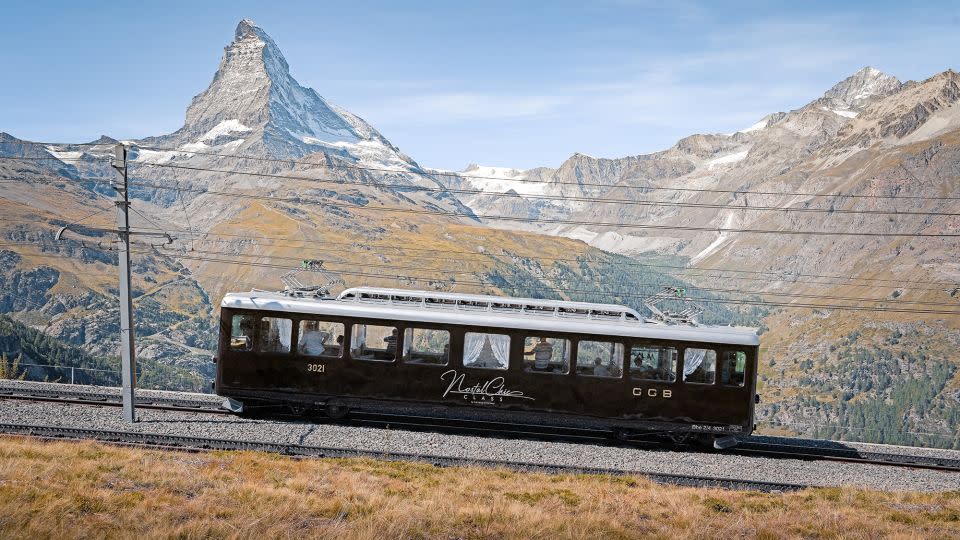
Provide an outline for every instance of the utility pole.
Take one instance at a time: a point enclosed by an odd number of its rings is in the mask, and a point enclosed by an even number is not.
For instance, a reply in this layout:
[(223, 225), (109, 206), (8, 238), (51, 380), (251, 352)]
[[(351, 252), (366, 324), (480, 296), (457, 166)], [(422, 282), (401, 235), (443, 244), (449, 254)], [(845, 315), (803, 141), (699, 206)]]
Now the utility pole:
[(115, 159), (113, 166), (122, 176), (122, 184), (113, 184), (116, 194), (115, 203), (117, 207), (117, 233), (119, 237), (118, 257), (119, 261), (120, 340), (123, 418), (128, 422), (136, 422), (134, 391), (136, 384), (135, 353), (135, 334), (133, 324), (133, 308), (131, 291), (129, 202), (128, 185), (127, 146), (118, 143), (115, 148)]
[[(128, 160), (137, 158), (137, 148), (118, 143), (115, 147), (115, 158), (112, 165), (122, 176), (122, 183), (111, 183), (116, 193), (114, 203), (117, 208), (117, 229), (84, 227), (86, 232), (118, 234), (119, 240), (118, 256), (119, 262), (120, 339), (123, 416), (124, 420), (132, 423), (137, 421), (135, 413), (134, 393), (136, 381), (135, 336), (131, 290), (130, 238), (133, 235), (165, 238), (167, 246), (173, 242), (173, 237), (165, 232), (130, 231), (129, 208)], [(60, 241), (73, 224), (69, 224), (60, 228), (56, 234), (55, 240)]]

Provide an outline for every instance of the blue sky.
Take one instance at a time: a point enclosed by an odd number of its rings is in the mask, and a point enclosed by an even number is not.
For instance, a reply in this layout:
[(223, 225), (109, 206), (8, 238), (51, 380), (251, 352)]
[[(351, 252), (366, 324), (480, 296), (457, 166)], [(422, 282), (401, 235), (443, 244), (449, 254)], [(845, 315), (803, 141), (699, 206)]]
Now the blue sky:
[(923, 79), (960, 63), (960, 2), (738, 2), (559, 1), (401, 2), (355, 0), (330, 2), (158, 2), (144, 5), (97, 2), (6, 2), (0, 24), (0, 130), (31, 140), (80, 142), (103, 135), (130, 138), (167, 133), (180, 127), (189, 100), (207, 86), (240, 18), (253, 18), (280, 45), (297, 80), (366, 119), (402, 150), (424, 165), (458, 170), (469, 163), (515, 167), (556, 166), (574, 152), (607, 157), (646, 153), (668, 147), (681, 137), (698, 132), (730, 132), (748, 126), (767, 113), (799, 107), (867, 64), (904, 79)]

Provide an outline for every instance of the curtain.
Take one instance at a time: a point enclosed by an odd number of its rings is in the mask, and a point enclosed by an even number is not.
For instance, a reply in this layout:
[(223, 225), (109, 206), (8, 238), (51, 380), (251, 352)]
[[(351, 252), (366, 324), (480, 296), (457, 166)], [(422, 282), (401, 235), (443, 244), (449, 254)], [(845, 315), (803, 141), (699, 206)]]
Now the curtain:
[(477, 361), (483, 348), (486, 334), (477, 333), (468, 333), (465, 334), (465, 339), (463, 361), (463, 365), (472, 365)]
[(366, 332), (366, 325), (354, 325), (353, 330), (351, 337), (351, 350), (355, 351), (359, 351), (362, 347), (365, 342)]
[(490, 343), (495, 357), (502, 367), (507, 367), (509, 359), (510, 337), (506, 335), (492, 334), (487, 334), (486, 336)]
[(284, 351), (289, 351), (291, 347), (292, 325), (292, 320), (288, 319), (272, 319), (279, 333), (279, 341)]
[(684, 379), (698, 369), (706, 356), (707, 351), (703, 349), (693, 349), (689, 348), (685, 350), (684, 359), (684, 366), (683, 371)]

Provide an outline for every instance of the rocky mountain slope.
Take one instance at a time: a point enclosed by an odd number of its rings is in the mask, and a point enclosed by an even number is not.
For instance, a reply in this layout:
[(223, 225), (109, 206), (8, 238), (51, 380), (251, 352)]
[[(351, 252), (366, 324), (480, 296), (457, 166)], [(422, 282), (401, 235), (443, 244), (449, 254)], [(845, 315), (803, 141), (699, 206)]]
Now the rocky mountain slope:
[[(956, 237), (935, 237), (960, 230), (956, 195), (960, 194), (960, 76), (949, 70), (919, 82), (903, 83), (872, 68), (864, 68), (798, 110), (770, 114), (755, 124), (733, 134), (692, 135), (663, 152), (609, 160), (576, 154), (556, 169), (513, 170), (503, 180), (474, 166), (456, 177), (458, 187), (482, 191), (462, 200), (479, 215), (559, 216), (591, 225), (519, 224), (515, 221), (488, 220), (493, 226), (536, 230), (586, 241), (595, 247), (636, 256), (673, 255), (693, 269), (724, 268), (734, 272), (697, 272), (690, 277), (698, 286), (751, 291), (769, 302), (785, 304), (765, 320), (763, 383), (768, 404), (761, 409), (762, 417), (788, 431), (958, 446), (953, 420), (960, 410), (958, 335), (960, 328), (960, 244)], [(735, 229), (825, 231), (823, 235), (750, 234)], [(903, 233), (908, 236), (836, 236), (829, 232)], [(534, 178), (547, 180), (536, 193), (519, 189)], [(701, 228), (695, 231), (644, 229), (642, 225)], [(518, 191), (508, 198), (494, 194), (506, 187)], [(599, 197), (613, 202), (583, 202), (575, 197)], [(923, 388), (905, 395), (897, 392), (916, 383)], [(530, 195), (562, 196), (545, 201)], [(669, 203), (660, 206), (636, 204), (649, 201)], [(868, 311), (838, 310), (845, 305)], [(627, 226), (592, 225), (612, 222)]]

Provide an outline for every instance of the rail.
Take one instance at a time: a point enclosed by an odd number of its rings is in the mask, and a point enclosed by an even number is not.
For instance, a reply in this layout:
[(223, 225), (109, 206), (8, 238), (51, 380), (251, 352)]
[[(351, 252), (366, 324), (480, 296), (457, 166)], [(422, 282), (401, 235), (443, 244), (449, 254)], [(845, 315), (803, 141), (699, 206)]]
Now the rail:
[[(635, 446), (653, 443), (643, 440), (613, 440), (608, 430), (473, 420), (451, 420), (435, 417), (391, 414), (362, 411), (354, 411), (342, 423), (397, 427), (416, 430), (436, 430), (492, 436), (523, 437), (606, 445)], [(765, 441), (759, 438), (748, 437), (741, 440), (738, 446), (725, 452), (744, 456), (787, 459), (834, 461), (872, 465), (934, 470), (960, 473), (960, 459), (943, 456), (889, 453), (861, 450), (838, 442), (830, 447), (823, 446), (824, 441), (818, 441), (819, 446)], [(0, 385), (0, 399), (40, 401), (80, 405), (121, 406), (119, 394), (101, 392), (97, 393), (47, 388), (12, 388)], [(208, 399), (140, 395), (138, 399), (138, 407), (150, 409), (169, 410), (213, 414), (231, 414)], [(282, 418), (284, 414), (269, 410), (264, 413), (267, 418)], [(694, 446), (684, 450), (704, 451)]]
[(0, 433), (54, 439), (90, 439), (119, 445), (192, 451), (231, 450), (258, 451), (300, 457), (331, 458), (371, 458), (383, 460), (428, 463), (438, 467), (461, 467), (476, 466), (514, 470), (522, 472), (537, 472), (555, 474), (597, 474), (619, 476), (644, 476), (657, 483), (693, 487), (713, 487), (770, 492), (796, 491), (810, 486), (801, 484), (673, 474), (639, 470), (626, 471), (618, 469), (486, 459), (460, 458), (427, 454), (374, 451), (217, 438), (179, 436), (163, 434), (7, 423), (0, 423)]

